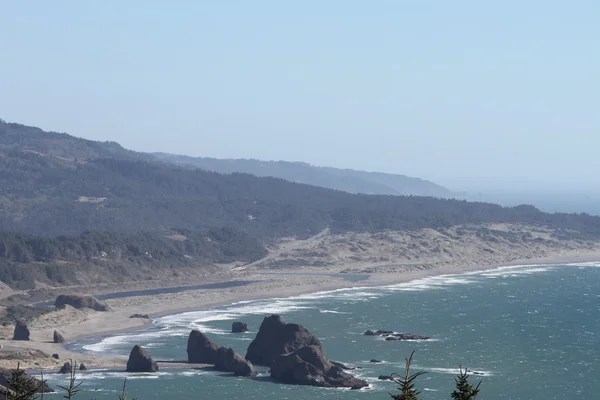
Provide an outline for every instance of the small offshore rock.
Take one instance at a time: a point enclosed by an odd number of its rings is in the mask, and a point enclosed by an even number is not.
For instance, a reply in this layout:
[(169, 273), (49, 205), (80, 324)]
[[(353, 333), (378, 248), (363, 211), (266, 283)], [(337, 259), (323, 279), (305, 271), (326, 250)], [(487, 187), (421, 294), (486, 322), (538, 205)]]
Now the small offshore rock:
[(233, 322), (232, 325), (232, 333), (243, 333), (248, 332), (248, 327), (246, 323), (240, 322)]
[(60, 374), (70, 374), (72, 370), (72, 366), (70, 362), (65, 362), (58, 372)]
[(389, 341), (412, 340), (430, 340), (431, 338), (426, 336), (409, 333), (397, 333), (392, 331), (384, 330), (379, 330), (375, 331), (371, 330), (367, 330), (363, 335), (372, 336), (386, 336), (385, 340)]

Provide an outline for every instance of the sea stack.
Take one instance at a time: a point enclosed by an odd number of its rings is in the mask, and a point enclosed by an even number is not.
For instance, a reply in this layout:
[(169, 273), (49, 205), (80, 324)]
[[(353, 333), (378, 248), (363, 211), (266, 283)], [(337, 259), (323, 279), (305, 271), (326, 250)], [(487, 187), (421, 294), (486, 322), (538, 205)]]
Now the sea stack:
[(143, 348), (139, 345), (135, 345), (132, 350), (128, 359), (127, 363), (126, 372), (157, 372), (159, 368), (157, 364)]
[(22, 321), (17, 321), (14, 331), (13, 338), (12, 340), (21, 341), (29, 341), (30, 339), (30, 330), (26, 323)]
[(188, 360), (189, 363), (211, 364), (216, 364), (218, 359), (217, 355), (221, 346), (214, 342), (204, 334), (198, 330), (192, 330), (188, 338), (187, 348)]
[(251, 362), (242, 357), (231, 348), (227, 348), (221, 347), (217, 353), (217, 361), (215, 364), (215, 369), (224, 372), (233, 372), (237, 376), (253, 377), (257, 375), (257, 373)]
[(256, 337), (250, 344), (247, 351), (246, 358), (254, 364), (269, 366), (281, 355), (291, 353), (305, 346), (316, 346), (321, 347), (320, 341), (301, 325), (290, 323), (284, 323), (279, 315), (271, 315), (263, 320)]
[(53, 334), (53, 342), (57, 344), (61, 344), (65, 342), (65, 340), (63, 336), (59, 331), (55, 330)]

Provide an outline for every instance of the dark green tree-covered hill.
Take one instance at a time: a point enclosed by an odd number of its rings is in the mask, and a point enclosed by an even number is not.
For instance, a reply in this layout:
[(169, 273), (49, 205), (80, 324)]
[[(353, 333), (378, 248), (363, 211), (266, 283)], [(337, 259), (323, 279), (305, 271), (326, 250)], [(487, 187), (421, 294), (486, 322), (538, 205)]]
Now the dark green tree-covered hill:
[[(505, 222), (544, 225), (557, 229), (572, 230), (573, 234), (600, 235), (600, 218), (586, 215), (544, 213), (530, 206), (506, 208), (497, 205), (428, 197), (369, 195), (354, 194), (265, 177), (261, 178), (246, 174), (226, 174), (176, 167), (124, 149), (117, 145), (79, 139), (63, 134), (46, 133), (35, 129), (31, 132), (20, 125), (0, 123), (0, 230), (47, 236), (77, 235), (85, 231), (96, 230), (116, 232), (163, 232), (174, 228), (198, 231), (224, 227), (234, 228), (256, 238), (271, 239), (286, 236), (308, 237), (329, 226), (335, 232), (357, 231), (408, 230), (423, 228), (440, 228), (463, 224)], [(118, 156), (110, 157), (106, 147), (119, 149)], [(45, 134), (51, 138), (48, 145)]]

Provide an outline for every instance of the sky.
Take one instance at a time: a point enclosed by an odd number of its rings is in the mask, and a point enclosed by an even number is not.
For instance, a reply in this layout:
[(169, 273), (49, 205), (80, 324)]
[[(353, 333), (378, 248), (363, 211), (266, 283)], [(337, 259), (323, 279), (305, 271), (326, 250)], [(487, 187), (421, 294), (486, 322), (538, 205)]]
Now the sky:
[(114, 140), (131, 149), (213, 157), (300, 161), (321, 165), (405, 174), (430, 179), (458, 188), (500, 182), (526, 188), (533, 184), (583, 187), (600, 183), (600, 2), (596, 0), (552, 1), (411, 0), (191, 1), (130, 0), (126, 1), (0, 1), (0, 115), (3, 119), (96, 140)]

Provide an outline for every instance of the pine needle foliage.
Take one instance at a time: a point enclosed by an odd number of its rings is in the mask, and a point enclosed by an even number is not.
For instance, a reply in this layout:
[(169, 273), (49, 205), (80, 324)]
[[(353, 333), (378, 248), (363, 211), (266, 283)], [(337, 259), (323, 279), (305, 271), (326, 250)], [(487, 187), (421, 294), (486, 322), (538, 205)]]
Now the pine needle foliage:
[[(17, 364), (17, 368), (12, 370), (10, 377), (7, 382), (7, 390), (4, 397), (8, 400), (32, 400), (43, 399), (43, 387), (45, 383), (42, 375), (42, 379), (38, 382), (36, 381), (26, 374), (26, 371), (20, 368), (20, 364)], [(37, 396), (40, 391), (42, 391), (41, 395)]]
[(66, 394), (62, 397), (69, 400), (72, 400), (74, 397), (80, 390), (79, 388), (83, 382), (76, 383), (76, 370), (77, 364), (70, 360), (71, 368), (70, 373), (69, 382), (68, 386), (60, 386), (58, 387), (66, 391)]
[(457, 400), (475, 400), (477, 397), (480, 391), (479, 387), (481, 383), (480, 381), (476, 386), (471, 385), (468, 381), (469, 376), (467, 367), (463, 370), (461, 365), (460, 371), (455, 380), (456, 384), (456, 388), (451, 395), (452, 399)]
[(409, 358), (406, 359), (404, 375), (401, 376), (396, 374), (392, 374), (392, 378), (395, 383), (399, 385), (398, 390), (401, 392), (398, 394), (390, 394), (391, 397), (396, 400), (418, 400), (420, 397), (420, 392), (416, 390), (414, 382), (420, 376), (425, 374), (425, 371), (419, 371), (415, 373), (411, 374), (411, 367), (415, 351), (413, 350)]
[[(118, 396), (118, 400), (128, 400), (126, 389), (126, 387), (127, 379), (125, 378), (123, 385), (122, 391)], [(130, 400), (136, 400), (138, 399), (134, 398)]]

